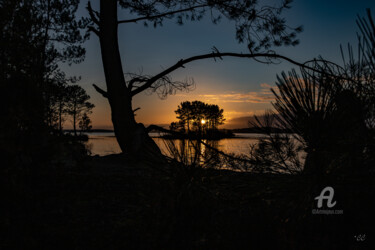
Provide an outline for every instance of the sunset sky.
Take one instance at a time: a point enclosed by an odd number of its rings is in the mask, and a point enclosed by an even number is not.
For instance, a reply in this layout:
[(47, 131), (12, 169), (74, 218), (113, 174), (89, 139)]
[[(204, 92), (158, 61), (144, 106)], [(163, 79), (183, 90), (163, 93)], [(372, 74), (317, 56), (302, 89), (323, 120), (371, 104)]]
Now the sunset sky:
[[(276, 76), (284, 70), (289, 70), (295, 66), (285, 62), (278, 65), (266, 65), (248, 59), (226, 58), (222, 61), (216, 61), (212, 59), (197, 61), (187, 65), (185, 69), (179, 69), (171, 75), (174, 80), (182, 80), (192, 77), (196, 84), (195, 90), (188, 93), (180, 92), (161, 101), (156, 94), (151, 95), (142, 93), (135, 97), (133, 104), (134, 108), (140, 107), (136, 114), (137, 121), (147, 124), (167, 124), (175, 120), (175, 110), (180, 102), (197, 100), (218, 105), (224, 109), (224, 114), (227, 119), (227, 124), (231, 125), (233, 118), (249, 116), (256, 114), (260, 114), (271, 107), (272, 95), (269, 89), (275, 86)], [(234, 24), (224, 19), (217, 25), (212, 24), (208, 17), (199, 22), (191, 22), (181, 26), (177, 25), (173, 20), (165, 22), (163, 26), (156, 29), (151, 27), (146, 28), (141, 24), (120, 24), (119, 29), (119, 41), (124, 71), (152, 75), (157, 73), (184, 58), (210, 52), (213, 46), (217, 47), (221, 52), (242, 52), (247, 53), (246, 44), (238, 44), (235, 38)], [(312, 59), (321, 55), (326, 59), (341, 63), (340, 44), (345, 45), (349, 42), (355, 46), (357, 27), (355, 22), (357, 13), (364, 18), (366, 14), (365, 9), (370, 8), (375, 15), (375, 1), (306, 0), (292, 2), (292, 8), (283, 14), (292, 28), (303, 24), (304, 30), (299, 36), (301, 42), (297, 47), (275, 48), (276, 52), (300, 62)], [(70, 75), (82, 76), (80, 84), (86, 89), (96, 107), (92, 112), (93, 128), (111, 128), (110, 109), (107, 100), (92, 88), (93, 82), (105, 90), (105, 82), (98, 38), (94, 34), (85, 45), (87, 52), (85, 61), (79, 65), (63, 66), (64, 70)], [(88, 2), (83, 0), (78, 14), (88, 16), (84, 7)], [(98, 1), (94, 0), (91, 5), (98, 10)], [(124, 13), (120, 10), (118, 19), (125, 19)], [(245, 127), (245, 123), (237, 126)], [(71, 127), (66, 123), (66, 128)]]

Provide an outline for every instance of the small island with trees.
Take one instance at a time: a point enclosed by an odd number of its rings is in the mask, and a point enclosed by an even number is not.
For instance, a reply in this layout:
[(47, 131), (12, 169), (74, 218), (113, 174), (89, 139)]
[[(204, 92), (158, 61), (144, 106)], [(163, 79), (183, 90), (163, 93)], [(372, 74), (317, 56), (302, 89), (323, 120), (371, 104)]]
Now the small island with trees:
[(224, 124), (225, 119), (223, 114), (224, 110), (217, 105), (213, 104), (208, 104), (201, 101), (196, 101), (191, 102), (187, 101), (182, 102), (175, 111), (177, 120), (179, 121), (170, 123), (170, 130), (176, 133), (164, 135), (163, 138), (181, 138), (192, 139), (196, 138), (207, 139), (218, 139), (234, 137), (234, 134), (229, 130), (219, 130), (218, 126)]

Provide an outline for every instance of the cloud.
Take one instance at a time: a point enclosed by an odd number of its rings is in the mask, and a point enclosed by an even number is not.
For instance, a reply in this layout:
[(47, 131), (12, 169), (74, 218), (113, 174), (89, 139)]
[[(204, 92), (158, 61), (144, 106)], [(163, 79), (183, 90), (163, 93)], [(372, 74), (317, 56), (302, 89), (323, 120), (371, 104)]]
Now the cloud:
[(211, 102), (232, 103), (269, 103), (274, 100), (274, 96), (270, 89), (272, 88), (269, 84), (265, 83), (261, 83), (263, 84), (260, 84), (261, 89), (258, 91), (244, 92), (246, 93), (237, 92), (233, 92), (222, 94), (204, 94), (198, 96), (203, 99), (207, 102)]
[(261, 109), (259, 110), (247, 111), (229, 110), (224, 110), (224, 115), (227, 120), (228, 123), (234, 122), (237, 119), (243, 117), (252, 117), (255, 115), (263, 115), (265, 110)]
[(270, 85), (266, 83), (261, 83), (260, 86), (264, 89), (268, 89), (272, 88), (271, 85)]
[(224, 111), (227, 116), (229, 117), (233, 117), (248, 116), (252, 116), (257, 113), (253, 111), (243, 111), (232, 110), (228, 111)]

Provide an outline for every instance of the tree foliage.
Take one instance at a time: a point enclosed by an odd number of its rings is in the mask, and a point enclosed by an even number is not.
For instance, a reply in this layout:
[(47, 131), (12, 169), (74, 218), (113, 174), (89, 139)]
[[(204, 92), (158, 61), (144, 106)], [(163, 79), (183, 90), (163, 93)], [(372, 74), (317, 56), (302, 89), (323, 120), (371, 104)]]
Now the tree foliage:
[[(224, 1), (200, 0), (188, 1), (128, 1), (120, 0), (119, 4), (123, 9), (131, 14), (134, 18), (118, 21), (119, 24), (143, 22), (145, 26), (151, 24), (155, 27), (162, 26), (164, 21), (171, 19), (175, 20), (177, 24), (182, 25), (188, 21), (199, 21), (207, 14), (214, 24), (218, 24), (221, 18), (223, 17), (234, 22), (235, 26), (236, 40), (240, 43), (246, 43), (250, 53), (269, 52), (272, 47), (287, 46), (294, 46), (298, 44), (297, 34), (302, 31), (302, 26), (295, 28), (291, 28), (286, 24), (286, 20), (282, 16), (283, 12), (291, 6), (291, 0), (281, 1), (272, 5), (261, 4), (257, 0), (243, 1), (228, 0)], [(194, 89), (195, 83), (192, 77), (182, 81), (176, 81), (166, 74), (162, 74), (156, 78), (148, 75), (140, 75), (133, 73), (128, 73), (129, 78), (129, 85), (137, 88), (133, 94), (137, 94), (145, 90), (152, 93), (155, 92), (163, 99), (177, 91), (190, 91)], [(220, 53), (216, 47), (213, 47), (213, 53)], [(93, 13), (92, 17), (96, 15)]]
[(74, 133), (77, 136), (77, 124), (82, 124), (81, 128), (88, 128), (89, 122), (87, 115), (91, 113), (94, 106), (93, 104), (89, 102), (90, 97), (82, 87), (75, 85), (71, 85), (73, 86), (68, 86), (66, 92), (69, 99), (67, 103), (66, 111), (71, 117)]
[(191, 131), (198, 131), (210, 129), (212, 130), (216, 130), (218, 126), (224, 124), (225, 119), (223, 114), (224, 110), (220, 109), (218, 105), (204, 103), (200, 101), (195, 101), (191, 102), (189, 101), (185, 101), (180, 104), (175, 112), (179, 121), (178, 123), (173, 123), (171, 128), (175, 127), (179, 127), (184, 131), (188, 133)]
[(91, 130), (92, 126), (92, 122), (87, 113), (86, 111), (82, 116), (79, 122), (79, 127), (81, 131), (82, 132), (86, 132)]
[[(322, 60), (312, 62), (313, 70), (302, 68), (300, 76), (293, 70), (287, 74), (283, 72), (277, 79), (277, 85), (278, 91), (272, 90), (275, 96), (274, 106), (276, 113), (276, 125), (293, 132), (296, 140), (298, 140), (307, 154), (303, 170), (305, 173), (322, 174), (337, 171), (346, 172), (369, 170), (374, 162), (373, 156), (374, 144), (374, 129), (373, 122), (375, 118), (374, 105), (375, 95), (374, 52), (375, 25), (368, 9), (368, 21), (364, 18), (359, 18), (358, 24), (363, 36), (359, 36), (358, 53), (355, 57), (352, 46), (348, 45), (348, 53), (341, 48), (343, 62), (342, 66)], [(281, 148), (273, 147), (273, 152), (278, 153), (282, 152)], [(276, 137), (269, 134), (271, 139)]]
[(76, 11), (79, 4), (79, 0), (69, 0), (65, 1), (51, 0), (2, 0), (0, 4), (0, 85), (2, 89), (0, 99), (0, 113), (1, 117), (0, 126), (1, 150), (7, 155), (28, 155), (32, 158), (38, 156), (38, 162), (57, 152), (46, 153), (57, 147), (54, 134), (56, 128), (62, 128), (64, 95), (64, 86), (77, 82), (79, 78), (66, 76), (60, 68), (62, 63), (80, 63), (84, 58), (85, 50), (82, 45), (88, 37), (86, 26), (89, 20), (76, 18)]
[(151, 24), (155, 27), (162, 26), (165, 19), (174, 19), (178, 25), (182, 25), (188, 21), (199, 21), (208, 13), (211, 20), (216, 25), (223, 17), (234, 22), (236, 33), (236, 39), (241, 43), (246, 42), (250, 51), (257, 52), (263, 49), (269, 49), (274, 46), (295, 45), (299, 42), (296, 38), (297, 33), (303, 30), (301, 26), (293, 29), (288, 26), (285, 19), (281, 15), (285, 9), (290, 8), (292, 0), (280, 1), (278, 4), (270, 5), (263, 4), (256, 0), (242, 1), (229, 0), (223, 1), (210, 0), (178, 1), (130, 1), (120, 0), (119, 3), (121, 7), (135, 16), (134, 18), (126, 20), (120, 20), (119, 23), (143, 22), (145, 26)]
[(0, 21), (2, 33), (1, 40), (1, 82), (8, 95), (12, 96), (13, 103), (8, 111), (14, 113), (7, 115), (17, 117), (12, 126), (21, 129), (26, 129), (31, 126), (25, 124), (33, 121), (49, 125), (53, 118), (49, 117), (55, 113), (50, 110), (54, 108), (53, 99), (58, 99), (59, 91), (56, 86), (71, 82), (75, 82), (79, 79), (72, 77), (67, 77), (59, 68), (59, 63), (80, 63), (84, 58), (85, 50), (81, 45), (89, 36), (83, 30), (88, 21), (84, 19), (77, 20), (75, 14), (78, 7), (79, 1), (75, 0), (66, 1), (48, 0), (42, 0), (26, 1), (22, 0), (10, 1), (6, 0), (1, 2), (1, 17)]

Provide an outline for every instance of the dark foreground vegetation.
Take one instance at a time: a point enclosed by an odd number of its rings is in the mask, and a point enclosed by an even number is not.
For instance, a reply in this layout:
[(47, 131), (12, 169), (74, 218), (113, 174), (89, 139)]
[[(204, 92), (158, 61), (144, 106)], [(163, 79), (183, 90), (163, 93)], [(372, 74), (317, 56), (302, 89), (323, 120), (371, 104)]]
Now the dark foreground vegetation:
[[(231, 171), (184, 167), (180, 165), (133, 160), (123, 155), (112, 155), (104, 157), (91, 157), (85, 160), (83, 164), (70, 169), (57, 167), (41, 169), (37, 171), (18, 171), (10, 170), (2, 174), (2, 184), (5, 195), (2, 200), (4, 210), (1, 223), (7, 229), (1, 234), (0, 249), (48, 248), (115, 249), (115, 248), (134, 249), (266, 249), (272, 246), (283, 249), (367, 249), (374, 244), (373, 227), (375, 206), (371, 198), (375, 192), (373, 175), (327, 176), (318, 179), (302, 175), (285, 175), (240, 173)], [(328, 185), (335, 189), (334, 199), (337, 203), (334, 208), (343, 210), (343, 215), (314, 215), (311, 210), (316, 208), (315, 197)], [(366, 235), (365, 241), (358, 241), (354, 236)]]

